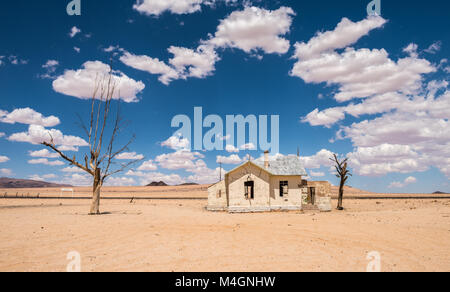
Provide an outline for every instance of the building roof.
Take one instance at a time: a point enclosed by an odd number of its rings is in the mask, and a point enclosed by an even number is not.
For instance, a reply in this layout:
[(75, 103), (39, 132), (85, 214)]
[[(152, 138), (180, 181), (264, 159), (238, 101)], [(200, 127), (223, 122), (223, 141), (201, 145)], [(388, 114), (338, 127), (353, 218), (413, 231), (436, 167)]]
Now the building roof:
[[(307, 174), (302, 162), (301, 162), (300, 158), (294, 155), (284, 156), (279, 155), (274, 158), (269, 159), (269, 168), (266, 170), (273, 175), (294, 176), (307, 176)], [(262, 157), (258, 159), (251, 161), (258, 166), (264, 169), (264, 157)]]

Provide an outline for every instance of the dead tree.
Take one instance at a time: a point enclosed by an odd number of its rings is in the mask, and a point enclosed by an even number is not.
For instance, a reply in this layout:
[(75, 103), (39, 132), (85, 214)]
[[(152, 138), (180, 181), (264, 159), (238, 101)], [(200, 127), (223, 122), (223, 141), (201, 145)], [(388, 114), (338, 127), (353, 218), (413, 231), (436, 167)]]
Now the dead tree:
[[(100, 207), (101, 189), (106, 179), (113, 175), (123, 171), (141, 160), (132, 160), (126, 163), (117, 163), (116, 159), (118, 155), (128, 150), (129, 145), (135, 140), (134, 134), (126, 144), (118, 148), (115, 147), (115, 142), (125, 125), (121, 120), (119, 106), (117, 106), (117, 111), (114, 119), (110, 124), (111, 108), (111, 102), (117, 89), (117, 85), (114, 80), (112, 68), (108, 75), (100, 78), (96, 78), (91, 102), (89, 123), (89, 127), (86, 126), (80, 116), (80, 124), (88, 139), (89, 149), (89, 153), (84, 155), (84, 159), (82, 163), (77, 161), (75, 155), (71, 158), (58, 149), (53, 139), (50, 134), (50, 142), (42, 142), (42, 145), (48, 147), (58, 154), (71, 165), (75, 166), (86, 172), (93, 177), (93, 195), (89, 215), (100, 215)], [(107, 131), (110, 138), (108, 144), (104, 144), (105, 138)]]
[(339, 161), (339, 160), (336, 154), (334, 154), (334, 157), (329, 159), (335, 163), (335, 167), (337, 172), (336, 176), (340, 179), (339, 193), (338, 200), (338, 204), (337, 209), (339, 210), (343, 210), (343, 203), (344, 187), (348, 179), (352, 175), (348, 169), (347, 170), (348, 164), (348, 158), (344, 159), (343, 161)]

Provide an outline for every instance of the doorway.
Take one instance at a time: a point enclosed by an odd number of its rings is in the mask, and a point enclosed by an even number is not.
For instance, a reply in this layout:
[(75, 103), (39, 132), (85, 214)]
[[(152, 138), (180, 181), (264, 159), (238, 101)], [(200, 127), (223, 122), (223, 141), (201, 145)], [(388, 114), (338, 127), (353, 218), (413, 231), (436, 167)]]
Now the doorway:
[(252, 181), (248, 181), (244, 183), (245, 191), (245, 195), (246, 199), (254, 200), (254, 182)]
[(316, 199), (316, 188), (312, 187), (310, 187), (309, 190), (309, 196), (308, 201), (311, 205), (315, 205)]

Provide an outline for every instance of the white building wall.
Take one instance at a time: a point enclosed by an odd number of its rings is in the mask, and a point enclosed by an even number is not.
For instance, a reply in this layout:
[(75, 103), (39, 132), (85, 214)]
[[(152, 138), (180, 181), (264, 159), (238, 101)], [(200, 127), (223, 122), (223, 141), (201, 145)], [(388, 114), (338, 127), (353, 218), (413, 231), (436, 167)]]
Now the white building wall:
[(209, 188), (208, 189), (208, 204), (207, 209), (211, 211), (217, 211), (226, 210), (228, 206), (227, 200), (226, 187), (225, 181), (220, 181), (222, 182), (217, 183)]
[[(271, 176), (270, 183), (271, 187), (270, 198), (270, 204), (272, 209), (283, 209), (300, 210), (302, 206), (302, 180), (301, 176)], [(287, 181), (289, 189), (288, 194), (284, 194), (282, 198), (280, 195), (280, 181)]]
[[(267, 172), (251, 164), (248, 164), (233, 171), (227, 175), (229, 202), (230, 211), (240, 209), (243, 211), (250, 210), (261, 211), (270, 210), (269, 200), (270, 186), (270, 178)], [(245, 195), (245, 188), (244, 186), (246, 181), (254, 181), (254, 199), (246, 198)]]

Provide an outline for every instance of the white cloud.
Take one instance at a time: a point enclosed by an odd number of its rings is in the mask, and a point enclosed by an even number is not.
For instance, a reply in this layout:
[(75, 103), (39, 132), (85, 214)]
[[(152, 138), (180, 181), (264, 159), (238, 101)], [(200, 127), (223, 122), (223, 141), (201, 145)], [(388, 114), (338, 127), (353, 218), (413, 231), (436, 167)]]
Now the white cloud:
[(419, 113), (418, 115), (407, 113), (388, 113), (379, 118), (368, 120), (358, 123), (352, 124), (351, 126), (342, 128), (346, 138), (350, 138), (356, 146), (365, 147), (371, 147), (386, 143), (391, 144), (409, 145), (423, 142), (427, 142), (439, 144), (450, 141), (450, 133), (448, 130), (450, 126), (450, 122), (443, 119), (428, 117)]
[(62, 172), (69, 173), (85, 173), (85, 171), (77, 167), (73, 166), (71, 167), (67, 167), (61, 170)]
[(43, 66), (42, 64), (42, 68), (53, 68), (58, 66), (59, 64), (60, 63), (56, 60), (48, 60)]
[(368, 34), (371, 30), (382, 27), (387, 21), (381, 17), (368, 17), (368, 18), (356, 23), (344, 17), (333, 31), (319, 32), (314, 37), (310, 39), (308, 43), (296, 43), (296, 52), (295, 56), (301, 60), (306, 60), (318, 57), (324, 53), (331, 52), (337, 49), (342, 49), (357, 42), (362, 37)]
[(268, 54), (273, 53), (284, 54), (289, 50), (290, 44), (288, 40), (282, 37), (290, 32), (290, 27), (292, 23), (292, 18), (295, 14), (291, 8), (287, 7), (282, 7), (272, 11), (256, 7), (246, 7), (244, 10), (231, 13), (227, 18), (222, 20), (214, 36), (207, 42), (217, 47), (226, 48), (238, 48), (248, 53), (254, 52), (261, 50)]
[(147, 160), (149, 161), (145, 161), (142, 165), (137, 168), (138, 171), (154, 171), (158, 168), (156, 164), (155, 165), (153, 160)]
[(33, 175), (29, 176), (30, 181), (31, 180), (38, 181), (43, 181), (51, 179), (54, 179), (58, 177), (54, 174), (47, 174), (42, 176), (38, 175)]
[[(89, 61), (83, 64), (83, 68), (75, 71), (73, 70), (67, 70), (53, 82), (53, 88), (56, 92), (83, 99), (91, 99), (94, 91), (95, 83), (96, 79), (101, 78), (107, 78), (110, 71), (110, 66), (99, 61)], [(117, 87), (113, 99), (121, 99), (126, 102), (137, 102), (138, 100), (137, 96), (146, 87), (142, 81), (135, 81), (119, 71), (113, 71), (113, 81)]]
[(78, 53), (80, 53), (81, 49), (78, 47), (75, 47), (73, 48), (75, 52), (76, 51)]
[(144, 159), (144, 155), (140, 154), (138, 154), (135, 152), (124, 152), (116, 156), (116, 159), (121, 160), (139, 160)]
[(21, 142), (25, 142), (37, 145), (43, 142), (50, 142), (52, 136), (55, 145), (62, 146), (76, 147), (79, 146), (88, 146), (87, 142), (81, 138), (73, 136), (69, 136), (65, 135), (60, 131), (55, 129), (47, 129), (41, 126), (35, 125), (30, 125), (28, 131), (28, 132), (15, 133), (8, 138), (9, 141)]
[[(215, 65), (220, 59), (215, 48), (239, 48), (248, 53), (254, 53), (261, 50), (267, 53), (285, 53), (289, 50), (290, 44), (288, 40), (281, 37), (289, 32), (294, 13), (291, 8), (282, 7), (274, 11), (253, 7), (247, 7), (242, 11), (233, 12), (229, 17), (221, 21), (214, 36), (210, 35), (208, 41), (202, 41), (196, 49), (174, 46), (169, 47), (168, 51), (174, 56), (166, 63), (158, 59), (143, 55), (135, 55), (117, 47), (112, 47), (105, 49), (112, 52), (118, 50), (124, 53), (120, 58), (123, 63), (135, 69), (147, 72), (151, 74), (159, 75), (159, 81), (166, 85), (174, 80), (192, 78), (205, 78), (212, 75), (215, 70)], [(166, 7), (176, 3), (181, 5), (184, 1), (160, 1), (147, 1), (134, 6), (149, 12), (150, 7)], [(156, 10), (156, 15), (165, 10)], [(235, 1), (225, 1), (230, 3)]]
[(7, 135), (3, 132), (0, 132), (0, 138), (4, 137), (5, 136)]
[(420, 162), (419, 159), (419, 154), (413, 150), (409, 145), (399, 145), (383, 144), (372, 147), (358, 147), (355, 152), (348, 154), (349, 159), (349, 163), (356, 173), (363, 176), (381, 176), (390, 173), (407, 173), (415, 171), (423, 171), (427, 169), (427, 165)]
[[(210, 183), (218, 181), (220, 174), (220, 169), (210, 169), (202, 159), (204, 155), (198, 152), (192, 152), (189, 150), (183, 149), (172, 153), (160, 155), (156, 157), (155, 162), (158, 163), (161, 168), (172, 170), (183, 170), (193, 174), (184, 179), (179, 174), (171, 174), (169, 175), (155, 172), (149, 173), (143, 172), (146, 170), (152, 170), (156, 166), (150, 159), (149, 163), (150, 167), (146, 167), (149, 165), (144, 165), (136, 171), (129, 171), (126, 175), (141, 177), (142, 184), (147, 184), (152, 181), (163, 181), (170, 184), (179, 184), (187, 182), (192, 182), (202, 184)], [(222, 176), (225, 172), (222, 168)]]
[[(345, 18), (339, 23), (335, 30), (321, 33), (314, 37), (307, 43), (297, 43), (294, 57), (298, 59), (290, 75), (299, 77), (308, 83), (325, 83), (339, 86), (339, 92), (334, 96), (337, 101), (342, 102), (357, 98), (363, 98), (396, 91), (406, 94), (416, 93), (420, 88), (420, 83), (422, 79), (422, 74), (430, 73), (437, 70), (426, 60), (409, 56), (401, 59), (396, 62), (391, 59), (385, 49), (356, 49), (349, 47), (372, 30), (383, 26), (387, 21), (380, 17), (370, 17), (359, 22), (355, 23)], [(346, 49), (341, 53), (336, 52), (335, 49)]]
[(225, 150), (230, 153), (239, 153), (239, 149), (232, 145), (226, 145)]
[(188, 150), (181, 150), (168, 154), (164, 154), (157, 156), (155, 160), (162, 168), (172, 170), (176, 170), (181, 169), (190, 170), (194, 169), (198, 167), (197, 162), (194, 161), (200, 158), (205, 158), (202, 154), (198, 152), (192, 152)]
[(435, 54), (439, 51), (440, 51), (442, 44), (441, 40), (440, 42), (439, 40), (438, 42), (436, 42), (432, 44), (426, 49), (423, 51), (430, 54)]
[(122, 177), (108, 177), (105, 182), (105, 186), (134, 186), (136, 185), (136, 181), (132, 178)]
[(8, 57), (9, 62), (13, 65), (24, 65), (28, 64), (28, 60), (24, 60), (17, 57), (17, 56), (12, 55)]
[[(408, 173), (425, 171), (432, 167), (436, 167), (445, 175), (450, 177), (450, 139), (449, 124), (450, 96), (447, 80), (433, 80), (425, 82), (424, 75), (435, 71), (447, 62), (444, 58), (437, 68), (427, 60), (419, 58), (418, 45), (411, 43), (403, 49), (409, 56), (395, 61), (389, 58), (387, 51), (383, 49), (356, 49), (349, 47), (372, 30), (382, 26), (386, 21), (380, 17), (370, 17), (362, 21), (354, 23), (347, 19), (343, 20), (335, 30), (319, 34), (307, 43), (297, 44), (296, 57), (298, 61), (291, 74), (300, 77), (309, 83), (325, 82), (329, 85), (339, 85), (339, 92), (334, 96), (338, 103), (356, 98), (362, 98), (362, 102), (352, 102), (344, 106), (331, 107), (320, 111), (316, 109), (303, 118), (303, 122), (329, 127), (344, 119), (349, 115), (360, 120), (349, 125), (341, 125), (336, 137), (338, 139), (350, 139), (354, 147), (353, 152), (348, 155), (350, 165), (357, 174), (365, 176), (380, 176), (392, 173)], [(434, 45), (432, 51), (438, 50), (438, 46)], [(336, 49), (343, 49), (340, 53)]]
[(242, 159), (237, 155), (231, 155), (227, 157), (225, 156), (217, 156), (217, 160), (216, 161), (217, 163), (228, 164), (232, 164), (236, 165), (242, 163)]
[(410, 184), (416, 183), (417, 181), (418, 180), (414, 177), (411, 176), (407, 178), (402, 182), (392, 182), (389, 186), (389, 188), (402, 188)]
[(418, 46), (419, 45), (412, 43), (403, 49), (403, 53), (404, 52), (410, 55), (411, 57), (416, 58), (418, 57), (418, 52), (417, 54)]
[(28, 161), (29, 164), (40, 164), (52, 166), (60, 166), (65, 164), (61, 161), (55, 160), (57, 161), (50, 161), (46, 158), (42, 158), (38, 159), (33, 159)]
[(43, 74), (38, 76), (41, 78), (53, 79), (54, 77), (52, 74), (54, 73), (59, 65), (59, 62), (56, 60), (48, 60), (43, 66), (42, 64), (42, 68), (46, 69), (46, 73)]
[(222, 141), (227, 141), (232, 137), (229, 135), (223, 136), (222, 134), (218, 134), (217, 136), (216, 134), (216, 138)]
[(385, 113), (395, 110), (398, 112), (427, 112), (436, 117), (445, 118), (445, 111), (450, 105), (450, 99), (447, 92), (435, 98), (435, 94), (448, 86), (448, 82), (444, 81), (430, 81), (427, 86), (427, 94), (423, 95), (409, 96), (393, 92), (386, 93), (381, 95), (377, 95), (366, 99), (362, 102), (358, 103), (351, 103), (344, 107), (333, 107), (320, 111), (316, 109), (301, 120), (307, 122), (314, 126), (322, 125), (328, 127), (330, 127), (337, 122), (345, 119), (345, 115), (348, 114), (354, 117), (358, 118), (363, 115), (369, 115)]
[(30, 151), (29, 154), (31, 157), (48, 158), (58, 158), (60, 157), (58, 153), (53, 153), (46, 149), (41, 149), (43, 150), (35, 151)]
[(188, 149), (190, 145), (190, 143), (188, 139), (187, 138), (183, 138), (180, 136), (172, 136), (167, 140), (161, 143), (161, 146), (170, 148), (171, 149), (175, 150)]
[(196, 50), (182, 47), (171, 46), (168, 50), (173, 56), (173, 57), (169, 59), (169, 65), (156, 58), (152, 58), (144, 55), (139, 56), (126, 52), (119, 59), (125, 64), (135, 69), (147, 72), (151, 74), (160, 75), (159, 80), (163, 84), (168, 85), (174, 80), (192, 78), (205, 78), (208, 76), (212, 75), (215, 70), (215, 65), (220, 59), (212, 46), (208, 45), (200, 45)]
[(78, 152), (79, 148), (75, 146), (63, 145), (61, 146), (57, 146), (58, 150), (63, 151), (67, 151)]
[(151, 74), (161, 75), (159, 79), (161, 83), (167, 85), (173, 80), (179, 79), (180, 77), (179, 73), (175, 69), (156, 58), (152, 58), (144, 55), (139, 56), (132, 54), (126, 51), (119, 59), (126, 65), (138, 70), (145, 71)]
[(54, 116), (45, 117), (41, 114), (30, 108), (21, 108), (17, 109), (10, 113), (0, 110), (0, 122), (11, 124), (19, 123), (31, 125), (37, 125), (45, 127), (52, 127), (60, 124), (60, 119)]
[(325, 175), (325, 173), (324, 172), (320, 172), (310, 171), (310, 176), (313, 177), (324, 177)]
[(53, 179), (58, 177), (54, 174), (47, 174), (42, 176), (46, 179)]
[(324, 126), (329, 127), (339, 121), (345, 118), (345, 115), (344, 108), (340, 107), (336, 107), (334, 108), (330, 108), (323, 111), (319, 111), (319, 109), (316, 109), (310, 113), (305, 117), (302, 118), (302, 122), (308, 123), (313, 126)]
[(215, 70), (215, 63), (220, 60), (220, 59), (212, 46), (208, 45), (200, 45), (196, 50), (180, 47), (172, 46), (167, 50), (174, 56), (168, 61), (180, 74), (184, 78), (191, 77), (200, 78), (204, 78), (211, 75)]
[(10, 169), (6, 169), (2, 168), (4, 169), (0, 169), (0, 174), (3, 175), (8, 176), (12, 175), (12, 171)]
[[(390, 161), (373, 162), (372, 164), (366, 164), (360, 163), (359, 172), (364, 175), (381, 175), (392, 172), (398, 172), (405, 173), (421, 171), (425, 171), (431, 166), (435, 166), (441, 170), (441, 172), (450, 177), (450, 134), (448, 130), (450, 126), (448, 119), (430, 117), (426, 113), (420, 112), (402, 113), (389, 113), (372, 120), (353, 124), (352, 126), (343, 128), (344, 138), (350, 138), (355, 145), (364, 149), (378, 148), (383, 147), (389, 149), (397, 145), (396, 148), (403, 147), (403, 149), (409, 149), (409, 151), (404, 150), (403, 156), (392, 157)], [(381, 153), (375, 151), (373, 158), (383, 157)], [(361, 159), (357, 156), (357, 162)]]
[(157, 16), (161, 15), (163, 13), (168, 11), (174, 14), (188, 14), (196, 12), (201, 10), (201, 4), (206, 0), (137, 0), (136, 4), (132, 5), (134, 9), (143, 14)]
[(131, 171), (128, 171), (126, 175), (129, 176), (135, 176), (140, 178), (141, 185), (146, 185), (152, 182), (157, 182), (162, 181), (169, 185), (178, 185), (186, 182), (187, 181), (180, 176), (181, 175), (175, 174), (165, 174), (157, 172), (154, 172), (146, 173), (138, 171), (138, 172), (130, 170)]
[(53, 73), (54, 71), (55, 70), (58, 65), (59, 67), (59, 62), (56, 60), (48, 60), (43, 66), (42, 64), (42, 68), (44, 68), (52, 70)]
[(353, 153), (348, 154), (352, 166), (359, 175), (376, 176), (399, 172), (404, 173), (423, 171), (434, 165), (449, 177), (450, 155), (450, 139), (448, 113), (450, 106), (450, 93), (447, 89), (448, 83), (444, 81), (432, 81), (427, 84), (425, 94), (410, 97), (395, 93), (387, 94), (370, 98), (359, 104), (340, 108), (341, 111), (357, 117), (363, 114), (383, 114), (380, 116), (354, 123), (349, 126), (342, 126), (337, 136), (338, 139), (350, 139), (356, 148)]
[(81, 30), (75, 26), (73, 28), (72, 26), (70, 33), (69, 31), (69, 36), (72, 38), (76, 36), (77, 34), (81, 33)]
[(122, 49), (118, 46), (110, 46), (108, 47), (103, 49), (104, 52), (108, 52), (109, 53), (117, 51), (121, 51)]
[(34, 181), (44, 181), (44, 178), (43, 178), (38, 175), (31, 175), (27, 178)]
[(245, 144), (240, 147), (240, 150), (255, 150), (257, 149), (255, 145), (252, 143), (247, 143), (249, 144)]
[(333, 152), (330, 151), (325, 149), (320, 150), (317, 154), (310, 156), (300, 157), (300, 159), (306, 169), (317, 169), (323, 167), (321, 166), (329, 167), (333, 166), (333, 162), (330, 160), (333, 156)]
[(219, 168), (213, 169), (208, 168), (206, 164), (203, 160), (199, 160), (197, 163), (196, 168), (190, 171), (194, 174), (189, 176), (188, 175), (187, 181), (192, 182), (200, 184), (209, 184), (214, 183), (219, 181), (221, 175), (222, 179), (223, 179), (226, 172), (223, 168)]
[(8, 157), (4, 156), (0, 156), (0, 163), (4, 163), (10, 160)]
[(61, 183), (67, 184), (75, 186), (92, 186), (93, 182), (93, 177), (87, 174), (82, 174), (74, 173), (70, 175), (67, 175), (63, 178)]

